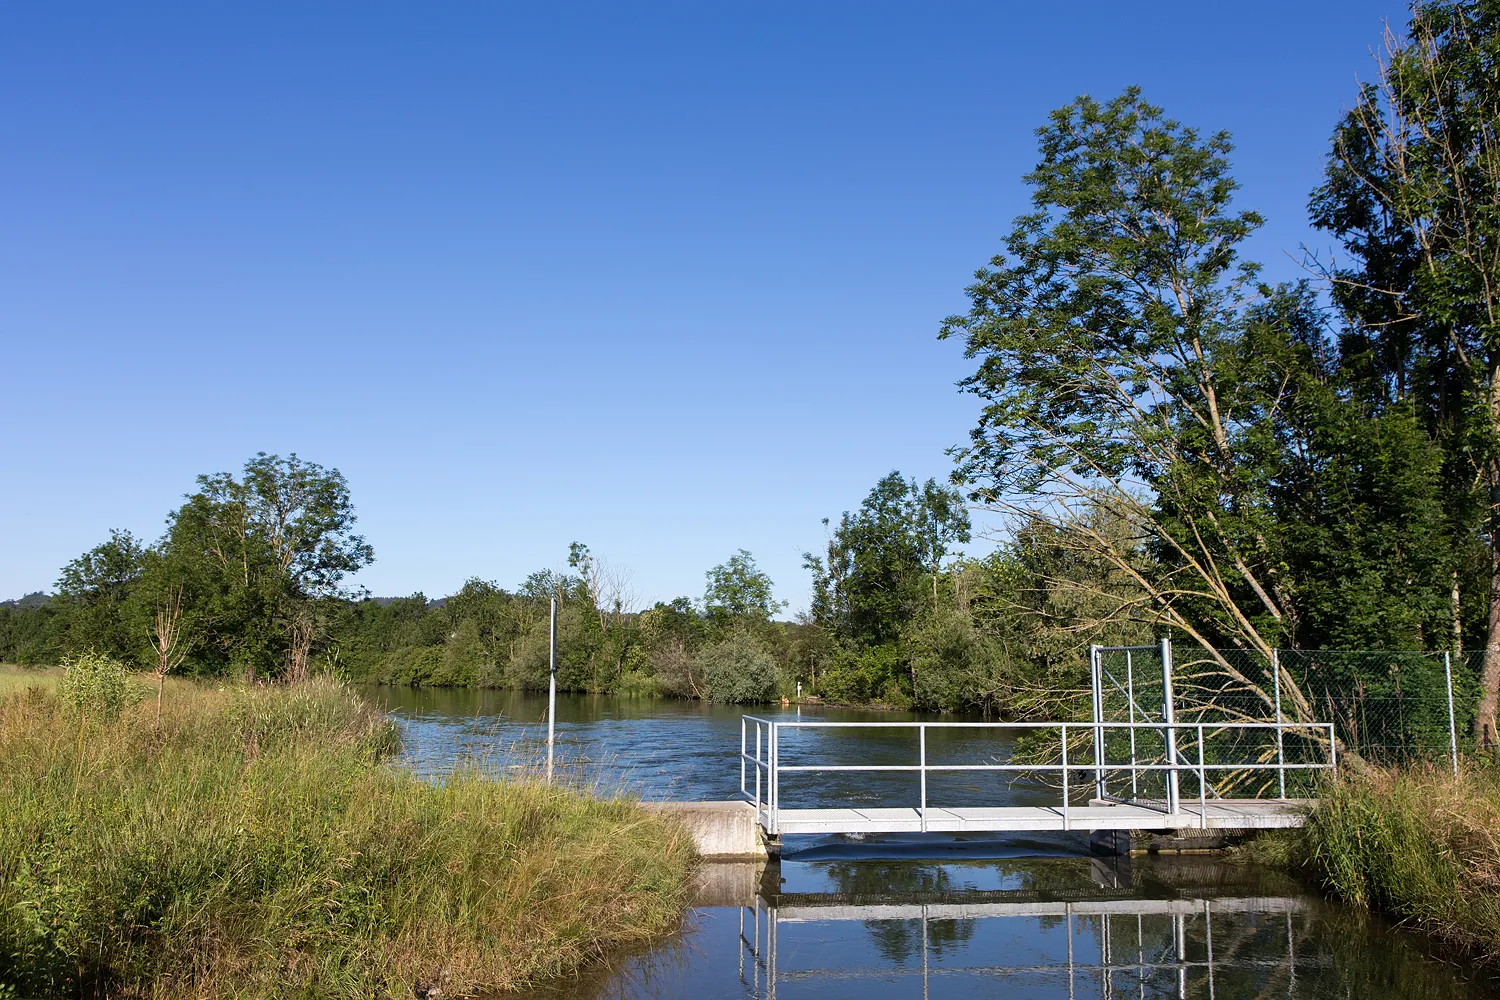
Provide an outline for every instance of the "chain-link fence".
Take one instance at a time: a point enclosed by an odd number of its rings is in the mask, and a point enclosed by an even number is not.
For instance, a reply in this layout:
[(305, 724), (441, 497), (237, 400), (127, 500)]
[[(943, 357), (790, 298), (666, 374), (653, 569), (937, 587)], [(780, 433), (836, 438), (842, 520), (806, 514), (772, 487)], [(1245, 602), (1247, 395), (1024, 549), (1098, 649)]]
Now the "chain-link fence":
[[(1197, 763), (1200, 751), (1208, 764), (1286, 764), (1279, 769), (1218, 770), (1209, 793), (1224, 798), (1307, 794), (1318, 779), (1314, 763), (1328, 760), (1330, 723), (1339, 754), (1354, 754), (1375, 764), (1450, 761), (1472, 747), (1471, 724), (1479, 697), (1480, 655), (1413, 651), (1277, 651), (1268, 657), (1242, 650), (1211, 650), (1165, 642), (1159, 646), (1126, 648), (1100, 647), (1095, 650), (1094, 702), (1088, 717), (1110, 722), (1172, 722), (1190, 728), (1105, 730), (1098, 734), (1112, 795), (1143, 800), (1165, 799), (1168, 773), (1152, 766)], [(1196, 778), (1181, 772), (1182, 796), (1197, 796)], [(1246, 726), (1274, 722), (1282, 727)]]

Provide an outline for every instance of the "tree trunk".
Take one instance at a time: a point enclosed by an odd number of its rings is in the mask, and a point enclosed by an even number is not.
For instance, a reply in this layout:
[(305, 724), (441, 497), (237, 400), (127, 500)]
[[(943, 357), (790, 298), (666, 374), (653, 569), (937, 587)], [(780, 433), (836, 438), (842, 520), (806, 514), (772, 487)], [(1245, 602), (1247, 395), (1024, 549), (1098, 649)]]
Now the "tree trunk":
[(1451, 598), (1453, 642), (1453, 654), (1457, 655), (1462, 653), (1463, 643), (1463, 632), (1461, 610), (1461, 598), (1459, 578), (1459, 572), (1455, 569), (1452, 573)]
[(1497, 709), (1500, 705), (1500, 472), (1492, 462), (1489, 469), (1491, 513), (1490, 518), (1491, 585), (1489, 599), (1488, 629), (1484, 652), (1481, 679), (1481, 696), (1474, 720), (1474, 732), (1480, 748), (1488, 749), (1496, 747), (1497, 721)]
[(159, 732), (160, 728), (165, 674), (164, 669), (163, 671), (158, 671), (158, 688), (156, 702), (155, 727)]

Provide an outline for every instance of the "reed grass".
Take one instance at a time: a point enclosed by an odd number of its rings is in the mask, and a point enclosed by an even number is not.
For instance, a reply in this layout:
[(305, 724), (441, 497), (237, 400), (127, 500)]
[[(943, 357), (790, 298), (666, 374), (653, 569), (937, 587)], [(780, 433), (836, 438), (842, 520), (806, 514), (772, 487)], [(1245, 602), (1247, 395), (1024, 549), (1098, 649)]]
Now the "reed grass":
[(1333, 895), (1355, 905), (1376, 908), (1455, 947), (1474, 959), (1492, 966), (1500, 962), (1500, 775), (1488, 770), (1466, 769), (1456, 776), (1441, 769), (1414, 768), (1347, 777), (1326, 786), (1306, 828), (1295, 837), (1284, 837), (1267, 845), (1266, 860), (1277, 854), (1311, 868)]
[(153, 724), (154, 703), (134, 703), (113, 722), (80, 717), (36, 684), (0, 697), (0, 983), (17, 995), (256, 997), (453, 996), (507, 990), (564, 975), (616, 947), (642, 943), (677, 927), (685, 905), (694, 849), (679, 825), (630, 803), (528, 780), (496, 781), (466, 769), (441, 782), (424, 781), (390, 762), (400, 743), (396, 731), (377, 711), (334, 683), (314, 681), (289, 689), (207, 689), (182, 680), (169, 686), (160, 731)]

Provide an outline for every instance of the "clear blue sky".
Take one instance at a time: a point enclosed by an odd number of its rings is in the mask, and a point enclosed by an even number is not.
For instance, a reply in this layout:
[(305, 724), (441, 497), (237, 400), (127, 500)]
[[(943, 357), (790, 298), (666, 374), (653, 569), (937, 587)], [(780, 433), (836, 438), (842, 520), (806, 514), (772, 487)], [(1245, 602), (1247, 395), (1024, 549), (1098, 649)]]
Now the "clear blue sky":
[(1130, 83), (1184, 122), (1234, 133), (1242, 202), (1269, 217), (1253, 248), (1275, 276), (1290, 276), (1329, 133), (1370, 62), (1394, 0), (1124, 4), (1116, 1), (1037, 4), (341, 4), (6, 4), (0, 11), (0, 402), (6, 433), (0, 483), (0, 598), (52, 587), (61, 564), (120, 527), (152, 539), (197, 473), (238, 468), (256, 450), (297, 454), (345, 472), (378, 561), (359, 577), (376, 594), (448, 594), (473, 574), (514, 586), (532, 569), (563, 564), (572, 539), (632, 571), (642, 599), (702, 594), (704, 570), (742, 547), (752, 551), (795, 610), (807, 601), (800, 552), (823, 544), (822, 518), (854, 506), (884, 472), (946, 476), (945, 447), (963, 440), (977, 407), (952, 386), (967, 370), (958, 344), (934, 340), (940, 318), (965, 307), (962, 290), (1025, 205), (1036, 125), (1080, 92), (1108, 98)]

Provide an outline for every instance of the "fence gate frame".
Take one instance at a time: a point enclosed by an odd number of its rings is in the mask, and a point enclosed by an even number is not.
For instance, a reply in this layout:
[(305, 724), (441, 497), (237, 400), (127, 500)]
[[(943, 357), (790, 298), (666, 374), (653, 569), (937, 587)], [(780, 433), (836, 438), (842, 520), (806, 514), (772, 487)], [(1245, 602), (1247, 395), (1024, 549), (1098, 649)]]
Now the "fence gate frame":
[[(1134, 725), (1129, 730), (1131, 787), (1129, 799), (1109, 794), (1105, 753), (1104, 683), (1106, 677), (1126, 698), (1130, 724), (1136, 723), (1139, 711), (1142, 723), (1151, 721), (1149, 714), (1138, 704), (1135, 697), (1133, 659), (1135, 653), (1151, 652), (1160, 654), (1162, 697), (1159, 712), (1166, 759), (1171, 766), (1166, 772), (1166, 812), (1174, 815), (1178, 810), (1180, 796), (1178, 770), (1182, 763), (1177, 748), (1172, 646), (1170, 636), (1163, 636), (1157, 645), (1117, 646), (1090, 645), (1090, 657), (1096, 799), (1140, 804), (1136, 765), (1136, 738)], [(1126, 666), (1126, 680), (1123, 686), (1103, 664), (1106, 653), (1124, 653)], [(1277, 723), (1281, 722), (1278, 685)]]

